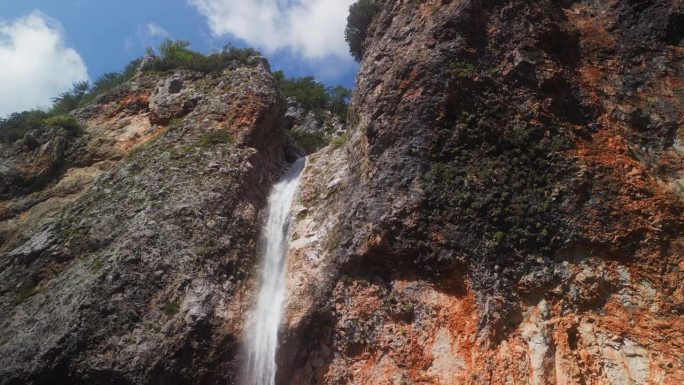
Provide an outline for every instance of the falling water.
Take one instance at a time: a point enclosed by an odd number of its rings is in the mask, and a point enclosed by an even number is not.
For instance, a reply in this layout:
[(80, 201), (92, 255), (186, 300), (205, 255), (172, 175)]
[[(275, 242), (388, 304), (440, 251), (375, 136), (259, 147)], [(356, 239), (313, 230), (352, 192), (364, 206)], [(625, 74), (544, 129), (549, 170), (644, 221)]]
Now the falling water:
[(243, 369), (242, 380), (242, 385), (274, 385), (276, 370), (276, 351), (278, 339), (278, 332), (283, 310), (283, 305), (285, 298), (285, 259), (287, 252), (287, 239), (291, 205), (298, 186), (300, 174), (305, 164), (305, 158), (301, 158), (294, 163), (284, 178), (273, 187), (268, 202), (268, 218), (263, 230), (262, 243), (260, 289), (255, 307), (252, 311), (247, 326), (245, 338), (245, 361)]

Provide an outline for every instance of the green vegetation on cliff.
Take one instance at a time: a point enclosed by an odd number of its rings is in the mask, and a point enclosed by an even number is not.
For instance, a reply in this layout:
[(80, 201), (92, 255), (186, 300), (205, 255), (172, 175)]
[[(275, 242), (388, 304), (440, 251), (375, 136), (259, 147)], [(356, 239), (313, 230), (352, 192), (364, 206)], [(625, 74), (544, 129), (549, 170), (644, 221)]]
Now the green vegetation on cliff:
[[(205, 55), (199, 52), (194, 51), (189, 48), (190, 43), (182, 40), (175, 41), (168, 39), (161, 43), (159, 50), (160, 55), (147, 66), (143, 69), (150, 71), (166, 71), (180, 69), (186, 69), (206, 73), (219, 72), (225, 69), (230, 65), (236, 63), (243, 65), (248, 65), (250, 57), (260, 56), (259, 52), (253, 49), (249, 48), (242, 49), (227, 45), (220, 51), (216, 51)], [(148, 49), (148, 55), (152, 55), (155, 53), (150, 49)]]
[(39, 110), (31, 110), (12, 114), (8, 117), (4, 119), (0, 119), (0, 142), (12, 142), (22, 138), (28, 131), (44, 127), (59, 127), (76, 134), (82, 133), (82, 128), (73, 116), (66, 114), (58, 114), (51, 111), (47, 112)]
[(295, 130), (290, 131), (290, 135), (299, 145), (304, 151), (308, 154), (315, 152), (324, 147), (328, 145), (330, 139), (322, 132), (310, 132)]
[[(558, 202), (563, 199), (560, 188), (574, 168), (559, 155), (568, 145), (567, 139), (554, 124), (546, 126), (516, 122), (508, 124), (497, 119), (507, 115), (504, 108), (491, 106), (486, 110), (478, 111), (479, 115), (464, 113), (452, 128), (440, 132), (440, 136), (431, 150), (431, 167), (424, 177), (426, 191), (429, 197), (429, 209), (435, 222), (446, 228), (460, 228), (463, 233), (453, 232), (452, 247), (458, 250), (476, 250), (483, 255), (507, 255), (522, 250), (538, 250), (547, 253), (560, 242), (559, 233), (563, 231), (564, 225), (558, 214)], [(480, 234), (478, 239), (467, 234)]]
[(94, 102), (97, 97), (106, 93), (132, 79), (142, 59), (135, 59), (127, 65), (122, 72), (112, 72), (104, 74), (91, 85), (88, 81), (75, 83), (70, 90), (63, 92), (53, 99), (51, 107), (46, 111), (38, 109), (14, 113), (5, 118), (0, 118), (0, 142), (13, 142), (23, 137), (28, 131), (47, 126), (58, 126), (74, 132), (80, 132), (81, 128), (75, 119), (69, 113), (78, 108)]
[(83, 81), (74, 84), (71, 90), (63, 92), (56, 97), (52, 99), (53, 103), (50, 113), (55, 115), (66, 114), (78, 107), (85, 95), (89, 93), (91, 87), (89, 81)]
[(22, 138), (27, 131), (41, 127), (43, 125), (43, 121), (50, 115), (44, 111), (36, 110), (28, 111), (14, 113), (3, 119), (0, 119), (0, 142), (12, 142)]
[(357, 61), (361, 61), (364, 51), (364, 42), (366, 39), (368, 29), (374, 17), (378, 10), (378, 6), (374, 0), (360, 0), (350, 6), (345, 33), (345, 38), (349, 45), (351, 54)]
[(337, 115), (344, 120), (347, 114), (349, 101), (351, 96), (351, 90), (340, 85), (326, 88), (324, 84), (317, 82), (313, 76), (308, 76), (296, 78), (286, 78), (283, 71), (275, 71), (274, 75), (279, 91), (284, 98), (292, 98), (303, 108), (316, 112), (327, 110)]
[[(63, 92), (53, 99), (51, 107), (46, 110), (34, 110), (15, 113), (5, 118), (0, 118), (0, 142), (13, 142), (23, 137), (28, 131), (47, 126), (58, 126), (77, 133), (82, 131), (74, 118), (68, 115), (74, 110), (95, 102), (102, 96), (131, 80), (139, 69), (152, 76), (156, 74), (182, 69), (200, 72), (207, 74), (216, 73), (224, 70), (232, 65), (252, 65), (250, 58), (261, 55), (256, 50), (249, 48), (241, 49), (227, 45), (222, 50), (205, 54), (191, 50), (189, 42), (180, 40), (176, 41), (167, 39), (160, 44), (158, 56), (153, 49), (148, 49), (147, 58), (138, 58), (132, 61), (120, 72), (107, 72), (91, 84), (87, 81), (76, 83), (70, 90)], [(352, 91), (342, 86), (327, 87), (310, 76), (288, 79), (282, 71), (277, 71), (273, 74), (282, 97), (294, 99), (304, 109), (312, 111), (322, 118), (326, 110), (345, 120)], [(327, 139), (316, 137), (301, 137), (309, 148), (318, 147), (323, 139), (327, 144)]]
[[(112, 72), (106, 73), (92, 83), (86, 81), (75, 83), (70, 90), (63, 92), (53, 99), (50, 108), (46, 110), (34, 110), (14, 113), (5, 118), (0, 118), (0, 142), (13, 142), (23, 137), (28, 131), (47, 126), (58, 126), (74, 132), (81, 132), (80, 127), (74, 118), (68, 115), (74, 110), (92, 103), (99, 97), (122, 85), (134, 77), (143, 60), (138, 58), (129, 63), (122, 72)], [(221, 52), (213, 52), (206, 55), (189, 49), (189, 43), (185, 41), (178, 41), (166, 40), (159, 47), (160, 57), (155, 56), (143, 70), (150, 72), (162, 72), (180, 69), (186, 69), (206, 73), (221, 71), (233, 63), (244, 65), (248, 64), (248, 58), (259, 55), (258, 51), (249, 48), (243, 49), (226, 46)], [(148, 54), (154, 54), (153, 50), (148, 50)]]
[(276, 71), (274, 75), (276, 86), (283, 97), (294, 101), (302, 108), (307, 111), (313, 112), (316, 121), (325, 128), (321, 131), (311, 131), (295, 129), (290, 130), (289, 134), (306, 153), (314, 153), (335, 140), (340, 144), (341, 139), (333, 137), (333, 123), (335, 115), (342, 123), (346, 121), (352, 91), (340, 85), (333, 87), (327, 87), (323, 84), (316, 81), (312, 75), (298, 78), (286, 78), (282, 71)]
[(120, 72), (110, 72), (103, 75), (94, 82), (87, 93), (82, 97), (79, 103), (79, 106), (83, 106), (94, 102), (98, 96), (102, 95), (123, 84), (133, 78), (142, 60), (141, 57), (133, 60)]

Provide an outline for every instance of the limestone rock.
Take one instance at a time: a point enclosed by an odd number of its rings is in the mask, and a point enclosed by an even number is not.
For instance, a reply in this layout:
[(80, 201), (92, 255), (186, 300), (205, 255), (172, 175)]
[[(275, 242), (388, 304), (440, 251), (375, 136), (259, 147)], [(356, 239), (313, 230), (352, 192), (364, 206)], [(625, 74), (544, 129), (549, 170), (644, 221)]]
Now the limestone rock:
[(279, 119), (284, 108), (266, 65), (238, 66), (218, 74), (201, 75), (179, 71), (162, 76), (142, 71), (133, 80), (100, 97), (96, 103), (73, 113), (87, 127), (81, 136), (68, 136), (61, 130), (44, 130), (30, 139), (3, 146), (0, 161), (2, 184), (0, 211), (0, 384), (101, 383), (135, 384), (152, 383), (223, 383), (236, 376), (238, 345), (251, 290), (259, 213), (271, 183), (286, 166), (286, 132)]

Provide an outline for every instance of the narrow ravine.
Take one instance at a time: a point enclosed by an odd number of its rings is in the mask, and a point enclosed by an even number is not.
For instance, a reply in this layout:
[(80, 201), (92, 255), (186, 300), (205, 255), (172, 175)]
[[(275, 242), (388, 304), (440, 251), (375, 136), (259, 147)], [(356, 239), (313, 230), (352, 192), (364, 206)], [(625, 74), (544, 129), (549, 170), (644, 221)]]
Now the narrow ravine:
[(276, 369), (276, 353), (278, 341), (278, 332), (281, 321), (285, 296), (285, 258), (287, 254), (288, 244), (287, 240), (290, 217), (291, 206), (298, 187), (300, 175), (306, 162), (304, 157), (295, 162), (282, 180), (274, 185), (268, 200), (268, 216), (262, 233), (261, 244), (259, 292), (255, 306), (250, 314), (245, 335), (244, 348), (245, 358), (241, 381), (242, 385), (273, 385), (275, 381)]

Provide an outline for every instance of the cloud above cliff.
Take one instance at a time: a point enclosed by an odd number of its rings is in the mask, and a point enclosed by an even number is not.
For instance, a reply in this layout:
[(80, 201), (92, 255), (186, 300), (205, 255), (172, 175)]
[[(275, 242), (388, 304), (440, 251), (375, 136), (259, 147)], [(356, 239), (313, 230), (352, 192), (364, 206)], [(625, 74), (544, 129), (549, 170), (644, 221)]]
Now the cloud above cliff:
[(151, 22), (143, 25), (138, 25), (136, 33), (128, 37), (124, 43), (125, 50), (130, 51), (140, 46), (144, 48), (150, 47), (155, 48), (163, 39), (172, 38), (172, 35), (164, 28), (155, 23)]
[(78, 52), (66, 46), (64, 32), (60, 24), (37, 10), (27, 16), (13, 21), (0, 21), (0, 117), (16, 111), (48, 106), (51, 98), (71, 87), (73, 83), (89, 79), (87, 68)]
[(167, 30), (160, 26), (154, 23), (149, 23), (140, 28), (140, 33), (150, 37), (167, 38), (172, 36)]
[(344, 39), (344, 32), (349, 6), (356, 0), (188, 0), (206, 19), (212, 34), (216, 37), (233, 36), (268, 54), (286, 50), (307, 60), (327, 58), (349, 58), (348, 47)]

